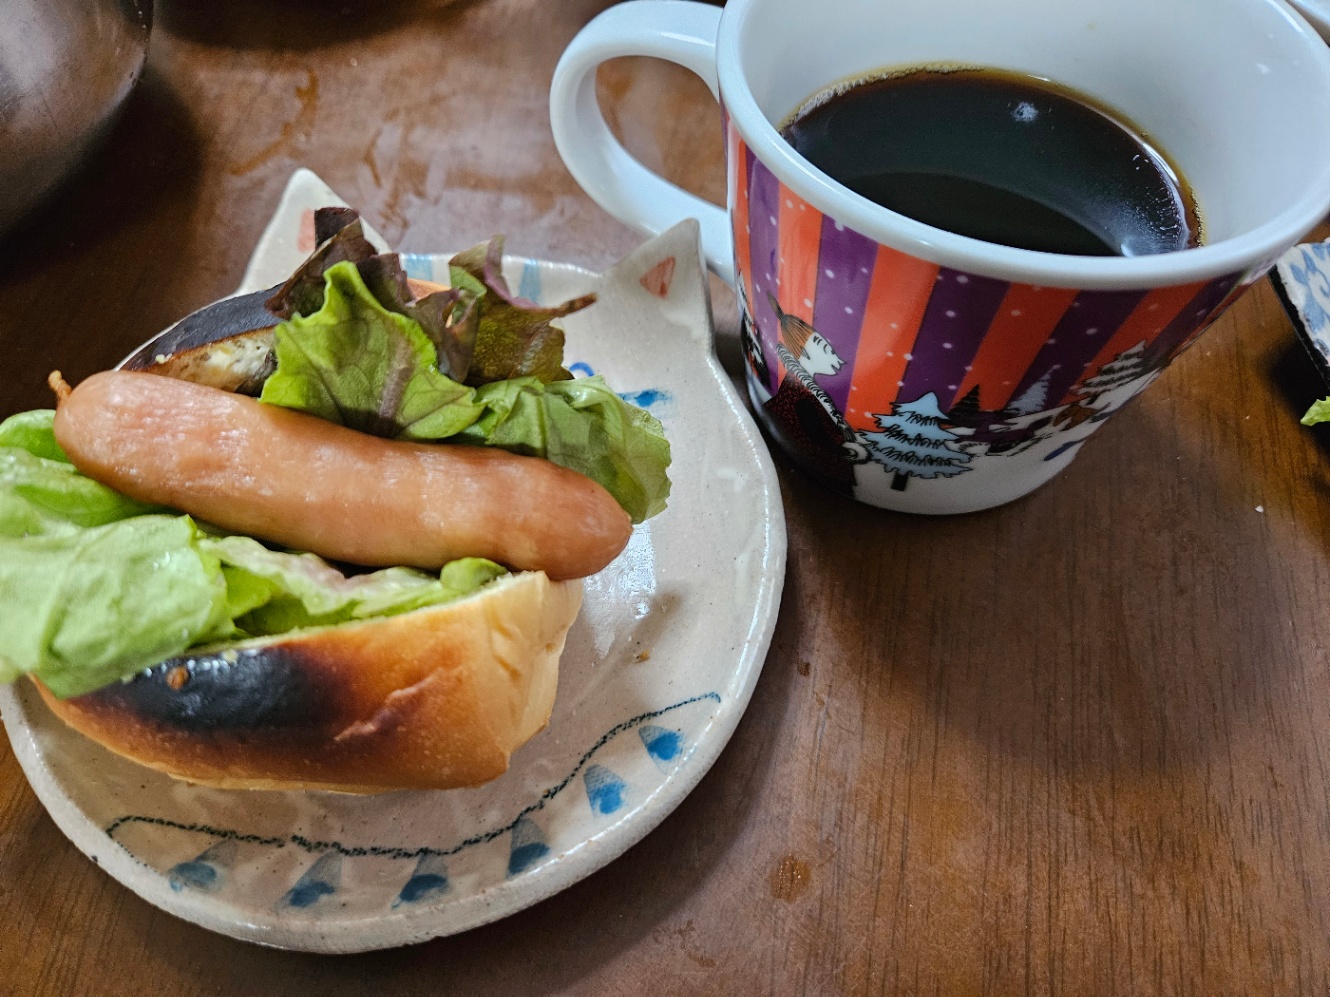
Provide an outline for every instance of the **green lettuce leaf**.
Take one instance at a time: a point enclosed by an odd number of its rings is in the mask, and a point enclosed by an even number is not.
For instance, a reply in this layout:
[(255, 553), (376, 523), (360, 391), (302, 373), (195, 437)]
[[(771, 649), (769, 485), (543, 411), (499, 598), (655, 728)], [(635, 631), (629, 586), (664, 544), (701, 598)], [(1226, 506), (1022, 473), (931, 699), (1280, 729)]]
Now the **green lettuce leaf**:
[(479, 330), (475, 370), (525, 370), (532, 366), (536, 372), (467, 388), (439, 371), (436, 346), (415, 321), (383, 304), (385, 291), (375, 294), (356, 265), (343, 261), (326, 270), (322, 307), (313, 314), (295, 317), (276, 328), (276, 370), (264, 386), (260, 401), (300, 410), (374, 435), (421, 442), (456, 442), (495, 447), (548, 460), (588, 476), (606, 488), (637, 523), (664, 510), (669, 491), (670, 448), (659, 422), (645, 411), (623, 401), (600, 378), (550, 379), (567, 375), (562, 366), (563, 335), (550, 321), (590, 303), (589, 297), (546, 310), (511, 295), (497, 272), (501, 243), (496, 241), (456, 257), (451, 277), (454, 285), (483, 304)]
[(227, 592), (218, 561), (195, 547), (199, 531), (188, 517), (149, 515), (65, 533), (25, 537), (0, 536), (0, 681), (11, 682), (24, 672), (36, 674), (59, 698), (79, 695), (104, 686), (197, 644), (218, 638), (232, 630), (225, 616)]
[(1301, 419), (1301, 425), (1310, 426), (1330, 422), (1330, 397), (1313, 403)]
[(318, 246), (290, 278), (267, 299), (265, 305), (271, 314), (283, 319), (315, 314), (325, 305), (326, 271), (344, 261), (354, 265), (375, 299), (388, 310), (415, 320), (436, 347), (440, 371), (459, 382), (465, 381), (474, 349), (479, 317), (478, 297), (484, 294), (484, 286), (466, 287), (459, 285), (415, 299), (398, 253), (379, 254), (366, 238), (357, 212), (344, 208), (322, 208), (315, 211), (314, 224)]
[(348, 209), (322, 208), (315, 212), (316, 249), (287, 280), (267, 300), (265, 305), (272, 314), (283, 319), (315, 313), (324, 305), (325, 271), (345, 261), (357, 266), (376, 256), (376, 248), (364, 237), (362, 224), (357, 213)]
[(480, 299), (484, 292), (465, 287), (446, 288), (416, 299), (397, 254), (375, 256), (358, 266), (358, 271), (374, 298), (388, 310), (416, 321), (436, 348), (438, 367), (442, 373), (459, 382), (466, 380), (475, 349), (481, 312)]
[(0, 424), (0, 681), (9, 682), (26, 673), (37, 676), (60, 698), (87, 693), (196, 646), (245, 637), (285, 633), (295, 629), (390, 615), (439, 604), (467, 595), (505, 572), (500, 566), (477, 558), (449, 563), (437, 577), (401, 567), (350, 577), (313, 555), (272, 551), (248, 537), (221, 535), (200, 528), (192, 519), (138, 504), (83, 476), (65, 460), (54, 439), (49, 411), (19, 415)]
[(0, 424), (0, 537), (58, 536), (161, 510), (134, 501), (80, 474), (70, 463), (56, 442), (52, 428), (54, 413), (48, 409), (15, 415)]
[(305, 628), (394, 615), (451, 601), (506, 573), (503, 567), (482, 558), (467, 558), (449, 563), (438, 577), (409, 568), (396, 567), (349, 577), (316, 555), (275, 551), (246, 536), (228, 536), (203, 542), (202, 547), (219, 558), (228, 581), (247, 600), (236, 604), (236, 627), (249, 636), (265, 636)]
[(353, 263), (341, 262), (327, 270), (324, 303), (314, 314), (297, 316), (277, 326), (275, 336), (276, 370), (264, 385), (260, 401), (299, 410), (364, 432), (392, 438), (429, 440), (452, 436), (476, 420), (484, 410), (472, 401), (473, 391), (438, 371), (436, 348), (416, 321), (386, 309), (372, 295)]
[(283, 320), (315, 315), (326, 305), (327, 273), (344, 265), (355, 268), (374, 299), (387, 311), (415, 320), (436, 349), (436, 366), (447, 377), (473, 386), (514, 377), (535, 376), (546, 382), (572, 376), (562, 367), (563, 331), (552, 322), (593, 303), (594, 294), (553, 306), (543, 306), (512, 294), (502, 274), (503, 241), (500, 236), (455, 256), (450, 262), (450, 288), (415, 299), (398, 254), (379, 254), (364, 235), (362, 222), (355, 210), (323, 207), (314, 213), (317, 248), (282, 286), (266, 300), (267, 310)]
[(476, 390), (476, 401), (485, 406), (485, 414), (455, 438), (459, 442), (498, 447), (512, 452), (541, 457), (585, 475), (605, 487), (637, 524), (664, 510), (671, 487), (666, 471), (670, 461), (670, 447), (659, 421), (644, 410), (623, 401), (599, 376), (542, 384), (537, 378), (522, 378), (485, 385)]

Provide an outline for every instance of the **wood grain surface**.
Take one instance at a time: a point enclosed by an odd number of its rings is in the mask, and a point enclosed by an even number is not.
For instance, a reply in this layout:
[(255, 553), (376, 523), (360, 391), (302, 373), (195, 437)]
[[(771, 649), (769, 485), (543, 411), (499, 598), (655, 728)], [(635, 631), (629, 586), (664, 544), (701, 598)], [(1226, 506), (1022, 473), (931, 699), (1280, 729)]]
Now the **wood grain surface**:
[[(788, 577), (776, 639), (747, 716), (714, 770), (662, 826), (613, 865), (552, 899), (493, 926), (407, 949), (337, 959), (276, 952), (215, 936), (152, 908), (102, 873), (63, 839), (32, 794), (6, 745), (0, 752), (0, 992), (6, 994), (1122, 994), (1327, 994), (1330, 986), (1330, 433), (1299, 428), (1297, 415), (1321, 389), (1269, 287), (1261, 283), (1135, 404), (1113, 419), (1059, 479), (1023, 501), (983, 514), (931, 520), (877, 512), (825, 492), (778, 461), (791, 538)], [(44, 375), (57, 366), (73, 380), (110, 365), (169, 321), (231, 290), (293, 167), (310, 165), (405, 251), (466, 246), (501, 230), (515, 252), (603, 267), (639, 242), (583, 195), (561, 165), (548, 130), (547, 88), (558, 53), (607, 0), (328, 0), (161, 0), (148, 71), (110, 143), (60, 203), (4, 242), (0, 282), (0, 416), (48, 403)], [(718, 113), (700, 81), (666, 64), (623, 60), (603, 69), (602, 98), (621, 135), (648, 164), (714, 201), (723, 196)], [(718, 351), (736, 377), (741, 369), (732, 297), (717, 283)]]

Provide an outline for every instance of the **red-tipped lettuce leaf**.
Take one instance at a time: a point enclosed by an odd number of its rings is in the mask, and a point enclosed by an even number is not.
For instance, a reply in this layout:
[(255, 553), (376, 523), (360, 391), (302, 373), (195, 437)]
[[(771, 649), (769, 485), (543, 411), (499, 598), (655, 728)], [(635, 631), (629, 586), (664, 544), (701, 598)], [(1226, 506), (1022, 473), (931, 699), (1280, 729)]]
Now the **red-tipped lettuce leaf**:
[(455, 256), (450, 262), (453, 285), (461, 285), (459, 271), (483, 287), (486, 293), (481, 302), (476, 344), (466, 383), (473, 386), (519, 377), (534, 376), (545, 383), (572, 377), (562, 366), (564, 333), (553, 321), (586, 307), (595, 302), (595, 295), (586, 295), (552, 307), (542, 306), (512, 293), (502, 273), (503, 237), (497, 237)]
[(280, 319), (290, 319), (298, 315), (311, 315), (323, 308), (324, 273), (333, 266), (346, 261), (358, 264), (379, 254), (365, 237), (359, 215), (349, 209), (324, 209), (317, 210), (315, 217), (316, 234), (334, 233), (320, 241), (314, 252), (266, 302), (267, 309)]
[(468, 288), (454, 287), (440, 290), (415, 300), (398, 255), (378, 255), (357, 265), (359, 273), (376, 300), (387, 309), (412, 319), (420, 325), (438, 351), (438, 366), (441, 372), (459, 382), (465, 382), (474, 351), (480, 313), (477, 294)]

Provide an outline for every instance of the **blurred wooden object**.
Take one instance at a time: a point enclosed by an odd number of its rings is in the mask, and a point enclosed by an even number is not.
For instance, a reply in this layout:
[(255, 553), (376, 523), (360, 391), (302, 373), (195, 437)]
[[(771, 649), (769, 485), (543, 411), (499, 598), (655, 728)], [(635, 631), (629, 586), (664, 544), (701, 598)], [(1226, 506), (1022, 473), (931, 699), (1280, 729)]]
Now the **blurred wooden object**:
[[(717, 766), (661, 828), (607, 869), (533, 909), (457, 938), (361, 957), (323, 958), (270, 951), (212, 935), (151, 908), (103, 874), (64, 840), (33, 797), (7, 748), (0, 749), (0, 992), (24, 994), (389, 994), (1327, 994), (1330, 982), (1330, 431), (1299, 428), (1299, 412), (1322, 390), (1268, 287), (1262, 283), (1134, 405), (1104, 428), (1064, 476), (1026, 500), (979, 516), (925, 520), (874, 512), (829, 494), (782, 466), (791, 558), (780, 627), (749, 713)], [(604, 267), (639, 241), (592, 204), (562, 169), (547, 128), (546, 90), (558, 53), (606, 0), (338, 3), (160, 0), (148, 74), (107, 150), (60, 208), (8, 243), (0, 279), (0, 415), (49, 403), (44, 376), (57, 367), (74, 380), (111, 364), (173, 319), (231, 290), (292, 168), (312, 166), (405, 251), (457, 248), (504, 231), (512, 251)], [(605, 67), (602, 98), (627, 142), (651, 165), (712, 200), (723, 197), (718, 114), (702, 83), (670, 65), (626, 60)], [(717, 285), (718, 350), (737, 378), (741, 368), (732, 297)]]

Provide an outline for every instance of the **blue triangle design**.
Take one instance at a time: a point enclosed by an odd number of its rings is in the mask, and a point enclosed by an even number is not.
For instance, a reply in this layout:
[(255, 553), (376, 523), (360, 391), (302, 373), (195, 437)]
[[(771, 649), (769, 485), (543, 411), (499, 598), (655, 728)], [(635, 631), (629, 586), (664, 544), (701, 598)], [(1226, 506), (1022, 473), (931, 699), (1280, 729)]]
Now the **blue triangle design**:
[(446, 860), (442, 856), (426, 854), (419, 859), (411, 876), (403, 886), (397, 898), (392, 905), (394, 908), (403, 904), (411, 904), (433, 899), (448, 891), (450, 885)]
[(210, 893), (215, 892), (223, 885), (225, 868), (231, 866), (237, 851), (236, 841), (223, 840), (214, 844), (190, 861), (178, 863), (168, 873), (168, 883), (173, 891), (180, 892), (188, 888)]
[(549, 848), (538, 825), (526, 817), (520, 817), (514, 825), (511, 834), (511, 848), (508, 866), (508, 877), (524, 873), (529, 867), (549, 853)]
[(593, 763), (586, 770), (584, 778), (588, 799), (593, 813), (604, 815), (613, 813), (621, 808), (624, 803), (623, 796), (627, 786), (624, 780), (606, 767)]
[(215, 892), (221, 885), (219, 871), (213, 866), (205, 862), (194, 860), (179, 863), (172, 868), (168, 875), (168, 881), (172, 891), (181, 892), (187, 887), (205, 892)]
[(673, 397), (668, 391), (657, 389), (647, 389), (642, 391), (619, 394), (621, 398), (639, 407), (648, 409), (657, 404), (669, 403)]
[(342, 856), (336, 852), (328, 852), (323, 855), (306, 871), (292, 888), (285, 894), (281, 903), (287, 907), (307, 908), (317, 903), (325, 896), (335, 893), (340, 885)]
[(643, 725), (639, 732), (644, 746), (653, 759), (659, 762), (669, 762), (677, 758), (683, 750), (684, 738), (681, 731), (650, 725)]

